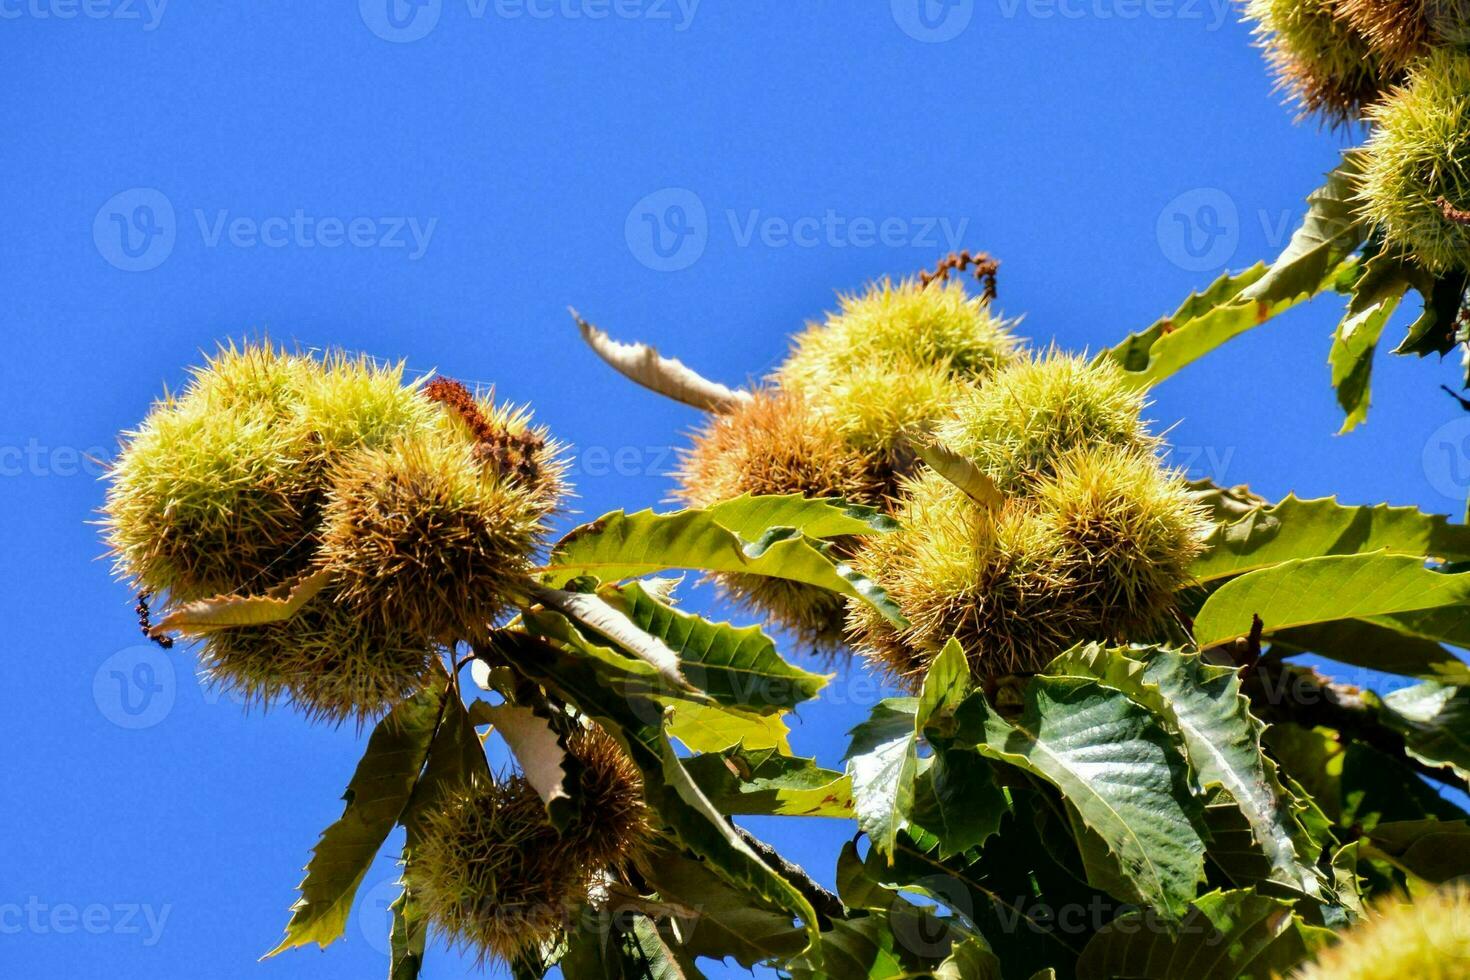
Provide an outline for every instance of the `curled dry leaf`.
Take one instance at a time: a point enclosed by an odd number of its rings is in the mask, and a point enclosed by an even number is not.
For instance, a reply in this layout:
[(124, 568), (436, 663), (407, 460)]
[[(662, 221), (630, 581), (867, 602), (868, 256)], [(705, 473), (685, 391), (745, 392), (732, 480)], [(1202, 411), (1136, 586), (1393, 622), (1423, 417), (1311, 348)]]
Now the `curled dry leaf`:
[(655, 348), (642, 343), (628, 344), (614, 340), (606, 332), (584, 320), (575, 310), (570, 310), (583, 339), (605, 362), (627, 378), (651, 390), (684, 404), (710, 412), (723, 412), (752, 399), (749, 392), (733, 389), (703, 377), (677, 359), (662, 357)]
[(152, 627), (148, 635), (155, 637), (170, 631), (181, 630), (195, 631), (209, 629), (264, 625), (290, 619), (327, 584), (331, 576), (329, 572), (319, 571), (286, 582), (262, 595), (252, 596), (223, 595), (187, 603), (175, 609)]

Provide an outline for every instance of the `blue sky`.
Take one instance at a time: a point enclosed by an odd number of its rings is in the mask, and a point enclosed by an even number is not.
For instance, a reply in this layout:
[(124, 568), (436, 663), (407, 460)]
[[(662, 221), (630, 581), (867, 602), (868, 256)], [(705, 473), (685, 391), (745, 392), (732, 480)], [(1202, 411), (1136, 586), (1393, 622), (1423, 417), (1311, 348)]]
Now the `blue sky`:
[[(216, 340), (268, 332), (279, 340), (355, 349), (499, 386), (574, 446), (582, 515), (655, 504), (667, 495), (672, 453), (698, 415), (629, 386), (578, 345), (564, 308), (570, 303), (619, 336), (644, 338), (728, 383), (762, 375), (782, 357), (788, 334), (873, 277), (914, 273), (956, 244), (1000, 256), (1000, 305), (1035, 341), (1096, 350), (1147, 324), (1226, 266), (1241, 267), (1277, 252), (1345, 138), (1291, 123), (1234, 13), (1220, 0), (951, 0), (801, 3), (652, 0), (446, 0), (174, 5), (163, 0), (0, 0), (0, 328), (9, 344), (0, 387), (0, 577), (11, 621), (0, 728), (7, 756), (0, 820), (0, 976), (362, 977), (383, 970), (392, 858), (371, 871), (344, 943), (255, 963), (276, 942), (314, 837), (333, 818), (362, 741), (354, 730), (313, 727), (284, 709), (248, 715), (199, 683), (187, 652), (139, 647), (130, 595), (111, 579), (91, 517), (103, 497), (96, 457)], [(1457, 380), (1455, 363), (1383, 358), (1370, 423), (1341, 439), (1324, 357), (1339, 306), (1329, 298), (1243, 338), (1159, 388), (1152, 412), (1193, 474), (1259, 489), (1460, 511), (1470, 477), (1466, 422), (1437, 385)], [(836, 765), (848, 730), (877, 695), (872, 680), (851, 671), (796, 721), (796, 747)], [(762, 824), (757, 828), (826, 881), (848, 826)], [(472, 964), (439, 950), (424, 976), (462, 977)]]

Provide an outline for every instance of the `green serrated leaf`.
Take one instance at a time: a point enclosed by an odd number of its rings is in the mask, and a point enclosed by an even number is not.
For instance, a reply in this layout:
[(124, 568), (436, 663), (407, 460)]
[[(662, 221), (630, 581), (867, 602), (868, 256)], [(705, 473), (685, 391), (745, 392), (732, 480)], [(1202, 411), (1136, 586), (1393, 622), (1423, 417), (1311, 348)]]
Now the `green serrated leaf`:
[(427, 939), (427, 923), (424, 918), (422, 909), (414, 893), (409, 870), (406, 866), (401, 883), (403, 890), (391, 905), (392, 921), (390, 932), (390, 957), (389, 980), (417, 980), (423, 963)]
[(1099, 356), (1114, 360), (1130, 375), (1148, 375), (1154, 346), (1164, 337), (1216, 310), (1230, 304), (1242, 290), (1261, 278), (1268, 271), (1265, 263), (1261, 262), (1240, 273), (1225, 273), (1202, 291), (1190, 294), (1173, 313), (1160, 319), (1144, 331), (1129, 335), (1123, 342)]
[(1208, 539), (1206, 554), (1191, 567), (1192, 576), (1207, 584), (1286, 561), (1332, 555), (1365, 554), (1380, 551), (1396, 554), (1454, 559), (1470, 558), (1470, 526), (1450, 523), (1444, 515), (1429, 514), (1408, 506), (1347, 506), (1332, 498), (1301, 499), (1291, 494), (1279, 503), (1252, 509), (1230, 523), (1217, 526)]
[(978, 848), (999, 831), (1002, 820), (1009, 811), (1008, 798), (996, 779), (992, 763), (972, 752), (960, 749), (937, 748), (934, 756), (915, 781), (915, 798), (910, 812), (909, 825), (933, 835), (939, 842), (941, 860)]
[(1454, 349), (1459, 328), (1459, 318), (1467, 290), (1470, 286), (1470, 272), (1455, 270), (1437, 278), (1415, 283), (1422, 300), (1422, 312), (1409, 327), (1404, 339), (1394, 351), (1395, 354), (1414, 354), (1422, 357), (1432, 354), (1444, 355)]
[(1128, 913), (1099, 931), (1086, 948), (1078, 964), (1078, 980), (1269, 980), (1286, 974), (1309, 957), (1315, 949), (1331, 940), (1331, 931), (1306, 925), (1292, 910), (1290, 902), (1258, 895), (1249, 890), (1215, 891), (1198, 898), (1184, 919), (1173, 929), (1167, 929), (1143, 912)]
[(1139, 386), (1151, 385), (1163, 380), (1222, 344), (1353, 275), (1357, 261), (1350, 255), (1364, 237), (1353, 206), (1353, 180), (1359, 167), (1359, 156), (1349, 153), (1328, 178), (1326, 185), (1309, 195), (1306, 216), (1283, 251), (1267, 270), (1253, 269), (1239, 275), (1223, 277), (1202, 294), (1190, 297), (1174, 316), (1166, 318), (1100, 356), (1116, 360)]
[(1248, 636), (1254, 616), (1259, 616), (1267, 635), (1279, 630), (1347, 619), (1358, 619), (1462, 605), (1470, 595), (1470, 573), (1446, 574), (1425, 568), (1422, 558), (1379, 553), (1360, 555), (1339, 555), (1289, 561), (1233, 578), (1209, 597), (1194, 619), (1194, 634), (1201, 649)]
[(408, 805), (427, 756), (445, 695), (442, 687), (422, 691), (398, 705), (375, 727), (343, 797), (347, 804), (342, 816), (324, 831), (315, 847), (282, 941), (265, 956), (314, 942), (324, 948), (343, 934), (356, 892), (387, 836)]
[(997, 831), (1010, 803), (994, 776), (992, 764), (971, 751), (953, 748), (955, 713), (974, 689), (968, 663), (958, 640), (951, 638), (931, 663), (927, 671), (915, 713), (915, 734), (928, 740), (934, 751), (915, 781), (914, 799), (909, 816), (910, 823), (935, 835), (940, 843), (940, 857), (945, 859), (981, 845)]
[(696, 704), (679, 698), (658, 696), (654, 700), (669, 709), (668, 733), (694, 752), (717, 752), (741, 743), (752, 749), (776, 749), (784, 752), (789, 751), (789, 730), (785, 714), (763, 714), (715, 704)]
[(1391, 693), (1385, 697), (1381, 717), (1386, 724), (1403, 735), (1406, 747), (1410, 754), (1429, 765), (1449, 768), (1463, 780), (1470, 780), (1470, 688), (1428, 682)]
[(1349, 432), (1366, 419), (1370, 400), (1370, 383), (1373, 360), (1382, 331), (1410, 285), (1404, 260), (1392, 253), (1380, 252), (1367, 262), (1353, 286), (1350, 300), (1344, 316), (1335, 330), (1329, 356), (1332, 384), (1345, 415), (1340, 434)]
[(792, 708), (816, 695), (829, 679), (792, 666), (778, 654), (774, 642), (755, 625), (740, 628), (724, 623), (715, 623), (675, 609), (651, 596), (637, 581), (620, 587), (612, 599), (636, 626), (662, 641), (676, 654), (687, 680), (721, 703), (745, 708), (764, 714)]
[(801, 952), (805, 942), (803, 930), (793, 926), (790, 913), (767, 901), (756, 899), (732, 886), (705, 863), (670, 848), (662, 848), (648, 862), (648, 880), (663, 901), (685, 909), (688, 913), (674, 922), (684, 952), (691, 957), (708, 957), (719, 960), (729, 957), (747, 969), (767, 960), (784, 960)]
[(845, 757), (852, 790), (854, 811), (859, 827), (881, 853), (891, 854), (898, 832), (907, 826), (914, 801), (914, 783), (919, 771), (915, 716), (917, 701), (912, 698), (890, 698), (876, 704), (869, 718), (850, 731), (851, 741)]
[(813, 539), (890, 532), (898, 527), (895, 520), (876, 507), (850, 503), (838, 498), (806, 498), (799, 494), (779, 495), (746, 495), (709, 506), (705, 511), (718, 523), (747, 541), (758, 539), (773, 527), (790, 527)]
[(838, 920), (822, 933), (820, 950), (828, 968), (824, 969), (803, 955), (785, 964), (785, 973), (793, 980), (906, 980), (916, 975), (904, 963), (901, 955), (903, 951), (885, 915), (877, 912), (850, 920)]
[(292, 579), (263, 595), (252, 596), (224, 595), (186, 603), (174, 609), (149, 629), (149, 635), (155, 637), (180, 630), (190, 633), (204, 632), (214, 629), (272, 624), (290, 619), (330, 582), (330, 573), (322, 571)]
[(937, 839), (921, 830), (901, 833), (891, 859), (871, 849), (864, 863), (866, 875), (879, 883), (923, 896), (943, 906), (991, 940), (1005, 977), (1026, 976), (1052, 965), (1068, 976), (1098, 916), (1109, 916), (1121, 903), (1088, 886), (1058, 864), (1056, 847), (1039, 837), (1033, 814), (1046, 805), (1037, 792), (1017, 788), (1014, 810), (1004, 819), (1001, 832), (989, 839), (981, 850), (941, 860)]
[(555, 588), (581, 576), (593, 576), (606, 584), (675, 569), (689, 569), (768, 576), (807, 584), (864, 600), (896, 624), (905, 624), (901, 614), (881, 588), (846, 564), (834, 563), (802, 534), (789, 526), (773, 528), (754, 538), (735, 533), (715, 519), (708, 511), (690, 510), (659, 514), (646, 510), (629, 515), (619, 510), (573, 530), (557, 544), (543, 570), (544, 583)]
[(1366, 834), (1364, 842), (1371, 855), (1381, 857), (1399, 869), (1433, 885), (1438, 885), (1470, 875), (1470, 824), (1463, 820), (1448, 821), (1425, 819), (1421, 820), (1381, 822)]
[(967, 699), (958, 712), (959, 728), (953, 744), (970, 747), (990, 759), (1016, 767), (1056, 787), (1084, 825), (1105, 845), (1131, 891), (1127, 898), (1155, 908), (1166, 917), (1182, 916), (1204, 875), (1205, 844), (1197, 828), (1202, 824), (1203, 808), (1191, 790), (1189, 766), (1181, 746), (1151, 713), (1116, 689), (1082, 678), (1039, 676), (1025, 688), (1023, 714), (1014, 725), (1004, 720), (978, 693)]
[(1307, 729), (1291, 724), (1276, 724), (1266, 731), (1266, 742), (1285, 773), (1294, 778), (1335, 827), (1359, 833), (1386, 821), (1418, 820), (1431, 817), (1446, 820), (1466, 819), (1468, 813), (1429, 788), (1425, 781), (1401, 761), (1353, 740), (1344, 741), (1329, 729)]
[(755, 749), (741, 744), (720, 751), (698, 755), (684, 762), (691, 777), (714, 806), (727, 815), (767, 815), (853, 818), (853, 804), (850, 781), (845, 774), (817, 766), (812, 759), (791, 757), (771, 749)]
[(1314, 868), (1319, 852), (1296, 818), (1296, 802), (1279, 780), (1275, 764), (1264, 754), (1261, 738), (1265, 726), (1252, 715), (1235, 670), (1208, 665), (1197, 655), (1161, 648), (1118, 650), (1091, 643), (1068, 652), (1048, 667), (1048, 674), (1091, 677), (1118, 689), (1151, 711), (1181, 736), (1189, 760), (1202, 785), (1219, 784), (1243, 816), (1258, 851), (1264, 856), (1268, 879), (1308, 896), (1321, 896), (1322, 887)]

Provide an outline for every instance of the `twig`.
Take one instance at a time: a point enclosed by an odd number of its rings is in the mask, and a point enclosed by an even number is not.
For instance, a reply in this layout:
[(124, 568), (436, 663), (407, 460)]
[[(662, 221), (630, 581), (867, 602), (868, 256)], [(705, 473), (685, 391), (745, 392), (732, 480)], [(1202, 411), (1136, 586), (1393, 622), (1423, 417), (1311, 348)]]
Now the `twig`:
[(1462, 409), (1470, 412), (1470, 400), (1458, 394), (1447, 385), (1441, 384), (1439, 387), (1459, 402)]
[(783, 857), (772, 847), (731, 821), (731, 827), (743, 842), (774, 868), (808, 900), (818, 914), (829, 919), (843, 919), (846, 914), (845, 907), (839, 898), (813, 880), (802, 868)]
[(1402, 735), (1384, 725), (1376, 708), (1364, 700), (1356, 687), (1329, 681), (1312, 669), (1262, 660), (1243, 685), (1257, 714), (1269, 722), (1290, 722), (1309, 728), (1321, 726), (1335, 730), (1399, 761), (1427, 778), (1462, 791), (1470, 790), (1470, 783), (1450, 770), (1424, 763), (1410, 755)]
[(985, 252), (972, 254), (967, 249), (957, 253), (953, 252), (940, 261), (934, 272), (922, 271), (919, 275), (921, 286), (926, 287), (934, 281), (947, 281), (952, 272), (962, 272), (971, 267), (976, 280), (984, 283), (982, 295), (987, 302), (995, 299), (997, 288), (997, 273), (1000, 262)]
[(153, 635), (150, 617), (149, 601), (151, 594), (145, 590), (137, 594), (137, 601), (135, 607), (140, 628), (144, 636), (148, 637), (164, 649), (171, 649), (174, 643), (173, 639), (165, 634)]

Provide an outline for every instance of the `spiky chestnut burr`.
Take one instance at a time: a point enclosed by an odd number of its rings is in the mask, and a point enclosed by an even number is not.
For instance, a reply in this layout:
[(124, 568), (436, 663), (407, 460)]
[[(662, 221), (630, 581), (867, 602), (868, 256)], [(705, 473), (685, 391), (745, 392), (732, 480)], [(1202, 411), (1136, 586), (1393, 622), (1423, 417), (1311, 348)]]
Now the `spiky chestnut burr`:
[(1427, 980), (1470, 980), (1470, 891), (1463, 882), (1455, 882), (1416, 897), (1412, 902), (1392, 898), (1371, 908), (1366, 919), (1344, 931), (1339, 942), (1319, 952), (1314, 961), (1294, 975), (1300, 980), (1399, 980), (1406, 977)]
[(164, 594), (175, 602), (264, 587), (305, 567), (314, 552), (316, 525), (326, 488), (328, 464), (346, 453), (434, 425), (440, 412), (403, 381), (402, 365), (381, 367), (365, 358), (336, 354), (319, 360), (265, 343), (223, 346), (192, 374), (182, 393), (158, 401), (140, 426), (125, 436), (118, 460), (111, 471), (103, 522), (119, 573), (147, 591)]
[[(890, 480), (884, 463), (872, 453), (863, 453), (846, 442), (828, 417), (811, 410), (801, 393), (768, 388), (729, 412), (713, 415), (681, 454), (675, 497), (687, 506), (699, 508), (746, 494), (798, 494), (811, 498), (840, 498), (854, 503), (882, 505)], [(841, 598), (816, 587), (759, 576), (728, 574), (714, 577), (728, 595), (792, 631), (804, 646), (830, 653), (840, 640), (845, 607)], [(833, 544), (840, 553), (851, 554), (856, 542), (841, 539)]]
[(329, 590), (315, 597), (292, 619), (268, 625), (211, 630), (204, 634), (199, 660), (208, 681), (240, 698), (245, 704), (265, 706), (288, 700), (311, 718), (334, 723), (350, 720), (363, 724), (423, 685), (435, 653), (422, 637), (390, 624), (364, 620)]
[(323, 517), (317, 566), (331, 573), (344, 601), (365, 617), (438, 643), (478, 638), (525, 593), (523, 585), (558, 501), (560, 467), (543, 435), (530, 429), (521, 413), (494, 413), (489, 428), (503, 439), (478, 438), (474, 442), (433, 433), (404, 438), (382, 449), (365, 449), (347, 456), (333, 466)]
[(482, 788), (453, 794), (429, 819), (423, 836), (411, 857), (420, 900), (429, 920), (450, 942), (476, 951), (480, 956), (510, 959), (557, 939), (572, 912), (589, 900), (589, 892), (608, 874), (639, 860), (651, 836), (640, 774), (609, 735), (594, 727), (571, 737), (567, 747), (581, 769), (577, 818), (560, 832), (550, 823), (542, 800), (523, 777), (515, 776)]
[(1276, 79), (1276, 86), (1300, 109), (1300, 118), (1315, 116), (1333, 125), (1355, 121), (1394, 82), (1394, 71), (1373, 50), (1369, 42), (1348, 20), (1338, 15), (1338, 0), (1247, 0), (1244, 19), (1255, 23), (1255, 34)]
[(1145, 394), (1126, 379), (1121, 370), (1109, 361), (1093, 362), (1084, 357), (1052, 351), (1044, 355), (1028, 357), (996, 373), (986, 384), (960, 397), (950, 416), (936, 427), (936, 440), (973, 461), (1007, 493), (1023, 492), (1053, 472), (1057, 464), (1069, 451), (1105, 445), (1151, 451), (1159, 444), (1139, 417), (1145, 405)]
[(1365, 161), (1358, 188), (1361, 211), (1390, 245), (1403, 249), (1436, 274), (1470, 267), (1470, 149), (1465, 135), (1470, 126), (1470, 56), (1441, 48), (1416, 64), (1405, 84), (1369, 113), (1375, 127), (1365, 146)]
[(970, 296), (959, 281), (923, 281), (877, 282), (864, 293), (839, 297), (839, 309), (820, 324), (814, 323), (795, 338), (790, 355), (771, 377), (782, 390), (801, 393), (813, 409), (829, 417), (848, 443), (863, 452), (902, 455), (902, 441), (925, 429), (947, 410), (958, 386), (981, 380), (1014, 358), (1018, 345), (1008, 323), (994, 313), (988, 300)]

